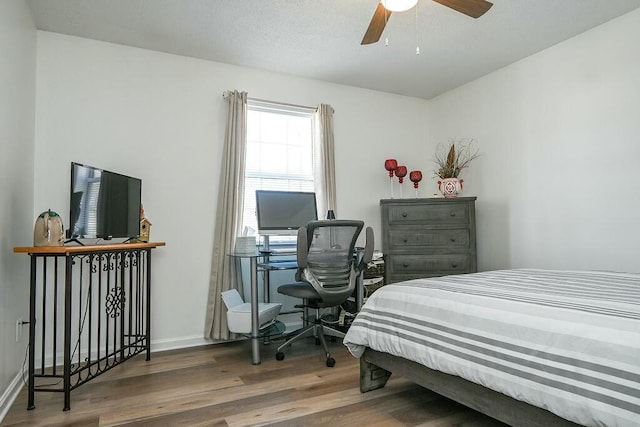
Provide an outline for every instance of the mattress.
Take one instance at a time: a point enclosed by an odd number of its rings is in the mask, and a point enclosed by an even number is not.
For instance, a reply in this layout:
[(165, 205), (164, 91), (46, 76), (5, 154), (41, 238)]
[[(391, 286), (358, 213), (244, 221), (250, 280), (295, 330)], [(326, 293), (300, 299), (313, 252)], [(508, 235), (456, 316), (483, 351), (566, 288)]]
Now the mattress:
[(640, 274), (587, 271), (560, 271), (519, 269), (496, 271), (413, 280), (383, 286), (369, 298), (352, 324), (343, 341), (353, 355), (360, 358), (366, 347), (405, 358), (442, 372), (455, 375), (552, 412), (571, 421), (588, 426), (640, 426)]

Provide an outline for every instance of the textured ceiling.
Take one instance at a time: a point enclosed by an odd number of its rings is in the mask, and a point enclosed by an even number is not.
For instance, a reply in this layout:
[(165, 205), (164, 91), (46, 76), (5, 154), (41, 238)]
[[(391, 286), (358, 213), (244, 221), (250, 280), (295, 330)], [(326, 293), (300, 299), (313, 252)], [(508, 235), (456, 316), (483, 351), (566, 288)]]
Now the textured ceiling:
[[(430, 0), (420, 0), (417, 7), (407, 12), (392, 14), (379, 44), (361, 46), (360, 42), (376, 7), (378, 0), (27, 0), (38, 29), (181, 55), (297, 75), (342, 84), (428, 99), (553, 45), (639, 7), (640, 0), (493, 0), (494, 6), (477, 21)], [(421, 55), (416, 55), (417, 45)]]

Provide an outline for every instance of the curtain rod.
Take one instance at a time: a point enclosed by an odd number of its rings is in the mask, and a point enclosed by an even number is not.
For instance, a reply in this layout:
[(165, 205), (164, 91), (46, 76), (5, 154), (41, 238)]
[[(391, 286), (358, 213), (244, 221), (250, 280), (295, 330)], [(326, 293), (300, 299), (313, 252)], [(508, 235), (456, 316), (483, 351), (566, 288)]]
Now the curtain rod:
[(316, 111), (317, 109), (316, 107), (312, 107), (294, 104), (280, 102), (261, 99), (253, 98), (248, 98), (249, 101), (262, 102), (279, 105), (296, 108), (309, 110), (310, 111)]
[[(312, 107), (294, 104), (280, 102), (261, 99), (256, 98), (248, 97), (248, 101), (261, 102), (279, 105), (312, 111), (317, 111), (317, 107)], [(229, 95), (230, 91), (224, 91), (223, 93), (223, 97), (225, 98)]]

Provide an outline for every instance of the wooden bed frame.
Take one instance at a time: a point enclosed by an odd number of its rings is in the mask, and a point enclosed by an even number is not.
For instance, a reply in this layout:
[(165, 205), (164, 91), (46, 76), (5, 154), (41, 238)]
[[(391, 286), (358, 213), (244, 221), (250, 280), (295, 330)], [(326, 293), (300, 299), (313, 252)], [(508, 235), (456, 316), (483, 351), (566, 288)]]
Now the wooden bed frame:
[(439, 394), (512, 426), (523, 427), (545, 427), (549, 426), (560, 427), (579, 426), (574, 423), (558, 416), (544, 409), (528, 404), (459, 377), (433, 370), (417, 363), (403, 358), (380, 352), (367, 348), (360, 360), (360, 389), (362, 393), (384, 387), (391, 374), (395, 373)]

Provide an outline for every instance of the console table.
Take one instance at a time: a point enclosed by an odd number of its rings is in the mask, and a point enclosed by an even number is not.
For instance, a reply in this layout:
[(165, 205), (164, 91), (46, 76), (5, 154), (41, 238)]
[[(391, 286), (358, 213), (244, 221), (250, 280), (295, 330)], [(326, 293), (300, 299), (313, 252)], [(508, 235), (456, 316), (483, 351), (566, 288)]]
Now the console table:
[(64, 392), (64, 410), (70, 410), (70, 391), (136, 355), (146, 351), (146, 360), (150, 359), (150, 321), (151, 249), (165, 245), (164, 241), (152, 243), (129, 243), (87, 246), (19, 247), (13, 248), (15, 253), (27, 253), (30, 257), (30, 294), (28, 376), (28, 409), (34, 409), (35, 392)]

